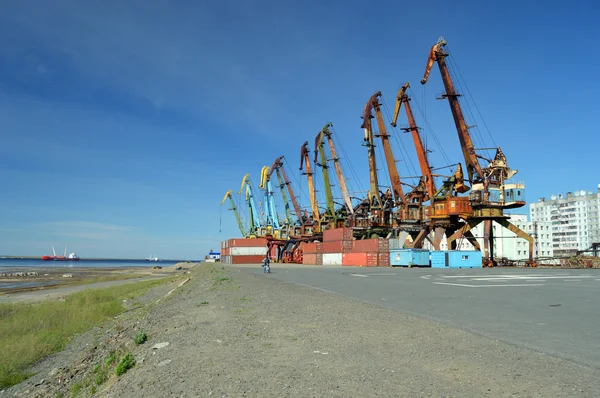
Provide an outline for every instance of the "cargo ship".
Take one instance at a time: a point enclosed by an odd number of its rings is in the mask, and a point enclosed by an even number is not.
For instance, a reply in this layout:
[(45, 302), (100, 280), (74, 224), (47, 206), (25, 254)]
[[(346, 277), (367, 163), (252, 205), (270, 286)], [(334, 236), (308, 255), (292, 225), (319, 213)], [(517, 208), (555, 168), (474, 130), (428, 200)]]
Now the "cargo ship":
[(66, 252), (66, 248), (65, 246), (65, 251), (63, 256), (57, 256), (54, 247), (52, 247), (53, 254), (52, 256), (48, 255), (43, 255), (42, 258), (43, 261), (78, 261), (81, 259), (75, 254), (77, 253), (71, 253), (67, 256)]

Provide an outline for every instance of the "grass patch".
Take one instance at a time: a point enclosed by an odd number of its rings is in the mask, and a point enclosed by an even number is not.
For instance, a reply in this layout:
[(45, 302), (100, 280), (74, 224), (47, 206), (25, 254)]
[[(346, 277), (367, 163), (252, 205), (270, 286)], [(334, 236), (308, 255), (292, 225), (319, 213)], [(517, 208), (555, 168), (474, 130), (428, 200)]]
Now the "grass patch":
[(146, 333), (142, 331), (142, 332), (137, 333), (134, 339), (135, 344), (139, 345), (144, 343), (146, 342), (148, 338)]
[(120, 376), (125, 373), (135, 365), (135, 360), (134, 356), (130, 353), (127, 353), (121, 360), (119, 364), (116, 369), (116, 376)]
[(207, 301), (204, 301), (200, 302), (200, 305), (207, 305), (210, 303)]
[(103, 289), (91, 289), (69, 295), (62, 301), (49, 300), (34, 304), (22, 303), (0, 305), (0, 346), (3, 354), (0, 358), (0, 390), (19, 383), (31, 376), (27, 370), (32, 365), (47, 356), (63, 349), (73, 337), (123, 312), (122, 302), (124, 298), (136, 297), (144, 293), (150, 288), (163, 283), (170, 279), (161, 279), (129, 284)]

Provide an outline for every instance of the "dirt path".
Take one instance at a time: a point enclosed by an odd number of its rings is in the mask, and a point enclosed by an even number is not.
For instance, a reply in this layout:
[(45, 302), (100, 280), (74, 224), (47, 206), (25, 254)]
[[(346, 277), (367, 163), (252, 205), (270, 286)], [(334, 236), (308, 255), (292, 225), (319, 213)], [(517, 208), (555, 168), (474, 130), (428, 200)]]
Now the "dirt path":
[[(301, 286), (281, 282), (266, 275), (252, 275), (246, 270), (204, 264), (192, 270), (189, 282), (178, 288), (174, 285), (161, 287), (145, 298), (147, 303), (159, 303), (126, 313), (111, 325), (95, 330), (76, 340), (68, 350), (38, 366), (38, 374), (29, 380), (4, 392), (4, 396), (53, 396), (58, 393), (72, 393), (76, 384), (79, 396), (89, 396), (93, 388), (97, 397), (200, 397), (248, 397), (451, 396), (470, 397), (493, 396), (595, 396), (600, 386), (597, 370), (422, 319)], [(95, 385), (92, 369), (113, 349), (132, 352), (138, 362), (130, 371), (118, 378), (114, 374), (101, 385)], [(142, 330), (148, 333), (149, 341), (142, 345), (132, 344), (133, 335)], [(169, 343), (161, 348), (152, 348), (158, 343)], [(166, 298), (166, 293), (175, 288), (175, 292)]]

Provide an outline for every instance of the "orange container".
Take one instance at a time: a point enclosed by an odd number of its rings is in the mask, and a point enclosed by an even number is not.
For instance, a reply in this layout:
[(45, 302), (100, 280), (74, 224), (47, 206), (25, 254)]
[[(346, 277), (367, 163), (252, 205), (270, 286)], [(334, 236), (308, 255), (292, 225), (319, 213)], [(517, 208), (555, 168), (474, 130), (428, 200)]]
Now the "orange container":
[(342, 253), (342, 266), (363, 266), (367, 263), (366, 257), (366, 253)]
[(239, 255), (237, 256), (228, 256), (230, 260), (229, 264), (261, 264), (265, 256), (264, 255), (258, 256), (260, 255)]
[(352, 241), (330, 241), (322, 243), (322, 253), (341, 253), (348, 252), (352, 251)]
[(246, 239), (244, 238), (235, 238), (229, 240), (229, 247), (266, 247), (267, 245), (267, 239), (265, 238)]
[(352, 228), (339, 228), (335, 229), (325, 230), (323, 233), (323, 242), (342, 241), (349, 241), (353, 239), (353, 232)]
[(317, 265), (317, 254), (315, 253), (304, 253), (303, 256), (303, 264), (310, 265)]

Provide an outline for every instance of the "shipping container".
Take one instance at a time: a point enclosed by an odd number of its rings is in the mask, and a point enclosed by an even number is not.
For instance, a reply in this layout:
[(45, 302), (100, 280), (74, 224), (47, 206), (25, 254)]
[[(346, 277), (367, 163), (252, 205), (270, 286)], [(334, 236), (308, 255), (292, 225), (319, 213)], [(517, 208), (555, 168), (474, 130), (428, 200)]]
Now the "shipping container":
[(230, 260), (230, 264), (261, 264), (263, 260), (265, 257), (264, 253), (263, 255), (247, 255), (229, 256)]
[(479, 251), (454, 251), (431, 251), (431, 266), (434, 268), (482, 268), (482, 253)]
[(393, 267), (397, 266), (408, 267), (430, 267), (430, 252), (425, 249), (390, 249), (390, 263)]
[(308, 265), (317, 265), (317, 254), (315, 253), (304, 253), (303, 256), (303, 264)]
[(323, 262), (322, 260), (323, 265), (342, 265), (342, 253), (323, 253)]
[(381, 267), (389, 267), (390, 265), (390, 254), (389, 252), (383, 253), (380, 252), (378, 255), (378, 266)]
[(229, 239), (229, 247), (265, 247), (266, 249), (267, 243), (267, 239), (265, 238), (257, 238), (251, 239), (239, 238)]
[(325, 230), (323, 233), (323, 242), (340, 241), (349, 241), (353, 239), (353, 228), (338, 228), (336, 229)]
[(354, 252), (387, 252), (389, 249), (389, 241), (385, 239), (366, 239), (362, 240), (357, 240), (353, 241), (353, 245), (352, 250)]
[(322, 253), (339, 253), (348, 252), (352, 251), (352, 247), (353, 241), (329, 241), (322, 243)]
[(367, 253), (342, 253), (342, 265), (345, 266), (364, 266), (367, 262)]
[(323, 265), (323, 255), (322, 253), (318, 253), (317, 252), (316, 257), (315, 265)]
[(393, 238), (388, 240), (389, 250), (399, 249), (403, 249), (404, 247), (405, 240), (402, 241), (398, 238)]
[(237, 246), (227, 249), (229, 250), (229, 254), (233, 256), (246, 255), (261, 255), (265, 257), (267, 253), (267, 247), (248, 247)]

